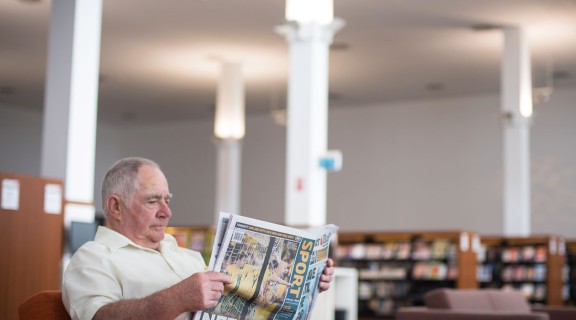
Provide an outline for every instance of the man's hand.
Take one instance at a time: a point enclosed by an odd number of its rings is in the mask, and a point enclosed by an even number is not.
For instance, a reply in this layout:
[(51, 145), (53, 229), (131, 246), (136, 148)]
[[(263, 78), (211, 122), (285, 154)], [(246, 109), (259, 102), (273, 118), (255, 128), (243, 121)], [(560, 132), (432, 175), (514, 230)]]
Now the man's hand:
[(186, 311), (196, 311), (214, 307), (222, 295), (224, 289), (224, 285), (232, 282), (231, 277), (225, 274), (213, 271), (209, 271), (205, 272), (199, 272), (194, 274), (180, 283), (181, 287), (180, 286), (182, 301)]
[(327, 291), (330, 287), (331, 283), (333, 279), (334, 271), (334, 262), (332, 259), (328, 259), (326, 266), (324, 269), (320, 278), (320, 281), (318, 285), (320, 292)]

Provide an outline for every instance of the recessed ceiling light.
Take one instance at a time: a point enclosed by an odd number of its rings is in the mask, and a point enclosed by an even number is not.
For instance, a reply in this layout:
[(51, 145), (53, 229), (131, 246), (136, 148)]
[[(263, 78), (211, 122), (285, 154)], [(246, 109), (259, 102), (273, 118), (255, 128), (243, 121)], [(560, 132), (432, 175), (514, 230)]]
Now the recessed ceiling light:
[(432, 92), (443, 91), (445, 88), (444, 84), (439, 82), (431, 82), (426, 85), (426, 88), (427, 90)]
[(557, 70), (553, 72), (553, 76), (552, 76), (554, 80), (563, 80), (570, 79), (571, 77), (570, 73), (568, 71), (562, 70)]
[(13, 87), (9, 86), (0, 86), (0, 95), (8, 96), (9, 95), (14, 95), (16, 91), (17, 90)]
[(334, 42), (329, 46), (330, 50), (335, 51), (344, 51), (349, 50), (350, 47), (348, 43), (340, 42)]
[(484, 23), (480, 23), (471, 26), (471, 29), (475, 31), (489, 31), (502, 28), (501, 27), (497, 25)]
[(333, 92), (329, 92), (328, 97), (329, 100), (337, 100), (341, 99), (341, 95), (339, 93)]
[(124, 112), (122, 113), (121, 114), (121, 119), (124, 121), (132, 121), (136, 120), (137, 116), (137, 114), (133, 112)]

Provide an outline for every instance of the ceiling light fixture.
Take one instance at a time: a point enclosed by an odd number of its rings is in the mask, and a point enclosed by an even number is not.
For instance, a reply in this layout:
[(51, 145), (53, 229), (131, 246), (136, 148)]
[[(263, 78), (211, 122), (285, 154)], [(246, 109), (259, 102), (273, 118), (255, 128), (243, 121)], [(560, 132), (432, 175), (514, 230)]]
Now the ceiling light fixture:
[(217, 138), (224, 139), (234, 139), (238, 140), (243, 138), (245, 134), (245, 114), (244, 91), (242, 75), (242, 67), (240, 63), (234, 63), (224, 62), (222, 65), (222, 72), (219, 83), (218, 88), (216, 106), (214, 134)]
[(314, 23), (324, 25), (330, 24), (334, 20), (333, 0), (286, 0), (286, 4), (285, 17), (287, 21), (302, 23)]

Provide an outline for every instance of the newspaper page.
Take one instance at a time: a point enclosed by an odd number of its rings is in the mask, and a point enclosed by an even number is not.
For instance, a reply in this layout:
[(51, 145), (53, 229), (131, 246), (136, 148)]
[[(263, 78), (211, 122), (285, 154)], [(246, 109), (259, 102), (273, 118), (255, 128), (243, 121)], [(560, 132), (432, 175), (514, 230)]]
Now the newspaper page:
[(223, 241), (228, 224), (232, 214), (224, 212), (220, 212), (216, 228), (215, 237), (213, 244), (210, 261), (208, 266), (209, 270), (214, 270), (214, 265), (216, 261), (217, 255), (220, 252), (220, 248)]
[(319, 290), (318, 285), (321, 274), (327, 262), (330, 239), (339, 228), (334, 225), (328, 225), (319, 229), (305, 231), (242, 216), (226, 214), (220, 214), (218, 226), (221, 230), (220, 239), (217, 231), (210, 263), (211, 270), (222, 272), (232, 276), (233, 283), (225, 287), (224, 294), (214, 308), (194, 313), (194, 320), (266, 320), (270, 319), (287, 320), (308, 320)]

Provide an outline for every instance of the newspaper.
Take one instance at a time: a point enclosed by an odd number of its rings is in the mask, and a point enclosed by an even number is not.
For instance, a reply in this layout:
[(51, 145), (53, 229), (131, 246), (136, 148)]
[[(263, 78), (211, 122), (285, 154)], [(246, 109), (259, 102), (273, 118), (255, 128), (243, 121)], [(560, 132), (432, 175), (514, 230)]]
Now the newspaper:
[(210, 270), (226, 273), (232, 277), (233, 283), (225, 287), (224, 293), (215, 307), (195, 313), (193, 320), (262, 320), (267, 319), (289, 320), (303, 320), (308, 319), (319, 292), (318, 285), (320, 277), (328, 259), (329, 244), (332, 237), (339, 228), (333, 224), (314, 230), (301, 230), (242, 216), (224, 213), (220, 213), (209, 266)]

